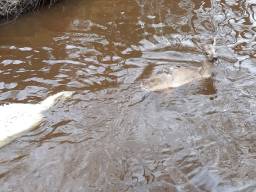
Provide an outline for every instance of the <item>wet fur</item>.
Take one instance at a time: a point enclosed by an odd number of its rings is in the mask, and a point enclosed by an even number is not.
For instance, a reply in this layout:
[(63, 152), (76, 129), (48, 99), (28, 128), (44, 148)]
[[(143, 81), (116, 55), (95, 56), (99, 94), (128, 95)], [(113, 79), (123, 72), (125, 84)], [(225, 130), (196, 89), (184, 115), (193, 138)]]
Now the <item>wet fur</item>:
[(153, 76), (144, 82), (142, 86), (145, 89), (149, 91), (159, 91), (170, 88), (176, 88), (189, 83), (193, 81), (205, 79), (210, 78), (212, 75), (212, 69), (217, 58), (216, 55), (214, 47), (215, 46), (215, 42), (211, 45), (206, 45), (201, 48), (205, 51), (206, 57), (205, 61), (203, 62), (201, 67), (184, 67), (186, 66), (178, 67), (172, 67), (168, 68), (168, 72), (166, 74), (166, 72), (159, 74)]

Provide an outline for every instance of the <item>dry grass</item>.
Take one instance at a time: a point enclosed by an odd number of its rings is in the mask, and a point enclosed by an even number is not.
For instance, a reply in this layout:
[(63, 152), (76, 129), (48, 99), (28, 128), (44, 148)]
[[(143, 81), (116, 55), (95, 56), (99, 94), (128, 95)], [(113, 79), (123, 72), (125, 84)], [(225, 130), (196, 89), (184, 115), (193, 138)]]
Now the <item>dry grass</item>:
[(58, 0), (0, 0), (0, 21), (6, 21), (14, 19), (23, 14), (30, 11), (34, 10), (43, 5), (49, 4), (50, 5), (56, 2)]

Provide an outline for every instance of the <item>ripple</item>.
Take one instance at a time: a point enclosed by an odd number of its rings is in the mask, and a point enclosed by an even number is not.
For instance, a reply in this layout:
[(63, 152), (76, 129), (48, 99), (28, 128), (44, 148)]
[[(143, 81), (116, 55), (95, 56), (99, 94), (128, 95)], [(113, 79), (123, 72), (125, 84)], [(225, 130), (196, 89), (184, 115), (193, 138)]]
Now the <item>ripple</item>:
[[(169, 191), (191, 192), (196, 191), (216, 191), (238, 192), (253, 191), (255, 187), (255, 130), (256, 92), (255, 85), (255, 45), (255, 4), (254, 0), (242, 1), (196, 1), (138, 0), (128, 1), (97, 1), (65, 1), (52, 8), (21, 18), (14, 23), (1, 26), (0, 35), (0, 104), (12, 102), (33, 103), (44, 99), (47, 95), (65, 90), (71, 90), (77, 92), (72, 100), (56, 105), (44, 114), (46, 118), (39, 126), (0, 150), (0, 191), (50, 191)], [(155, 92), (148, 92), (140, 86), (147, 80), (158, 74), (172, 72), (173, 68), (199, 69), (206, 58), (204, 47), (216, 39), (216, 54), (218, 58), (214, 66), (212, 78), (193, 81), (178, 88)]]

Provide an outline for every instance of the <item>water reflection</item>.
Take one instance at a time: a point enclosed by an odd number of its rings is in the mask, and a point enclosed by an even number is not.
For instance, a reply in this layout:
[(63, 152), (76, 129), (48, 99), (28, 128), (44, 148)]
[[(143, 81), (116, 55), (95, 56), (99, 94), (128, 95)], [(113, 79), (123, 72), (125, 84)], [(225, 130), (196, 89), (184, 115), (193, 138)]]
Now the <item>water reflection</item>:
[[(0, 175), (1, 191), (85, 191), (184, 191), (193, 192), (210, 191), (214, 192), (231, 191), (254, 191), (256, 187), (255, 156), (255, 98), (256, 94), (255, 83), (255, 3), (251, 1), (241, 1), (223, 0), (219, 1), (175, 0), (131, 0), (127, 1), (115, 0), (80, 0), (75, 2), (67, 1), (45, 10), (25, 16), (14, 23), (1, 26), (0, 35), (0, 102), (34, 102), (45, 99), (50, 94), (65, 90), (73, 90), (77, 93), (71, 101), (59, 104), (46, 113), (46, 120), (36, 129), (28, 133), (0, 150)], [(141, 88), (141, 83), (160, 72), (165, 72), (166, 68), (180, 65), (184, 67), (201, 67), (205, 55), (199, 45), (209, 44), (214, 37), (217, 41), (216, 51), (219, 58), (214, 67), (214, 77), (201, 81), (195, 81), (175, 89), (156, 92), (148, 92)]]

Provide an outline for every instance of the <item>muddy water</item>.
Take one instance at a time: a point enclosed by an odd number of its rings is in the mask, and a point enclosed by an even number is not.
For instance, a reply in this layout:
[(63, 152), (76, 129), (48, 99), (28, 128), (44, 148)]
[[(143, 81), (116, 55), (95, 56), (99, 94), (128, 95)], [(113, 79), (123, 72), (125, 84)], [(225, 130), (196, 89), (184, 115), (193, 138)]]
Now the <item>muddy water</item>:
[[(22, 17), (17, 21), (0, 27), (0, 103), (18, 102), (35, 103), (54, 93), (65, 90), (71, 90), (77, 92), (68, 102), (60, 102), (45, 114), (45, 121), (34, 130), (28, 132), (8, 145), (0, 149), (0, 191), (63, 191), (72, 192), (97, 191), (180, 192), (256, 192), (256, 134), (255, 130), (256, 116), (256, 63), (255, 53), (256, 5), (252, 0), (237, 1), (229, 0), (210, 1), (188, 0), (107, 0), (78, 0), (62, 2), (51, 9), (44, 10)], [(149, 92), (141, 86), (146, 80), (175, 66), (190, 67), (200, 67), (205, 58), (203, 51), (196, 45), (209, 43), (215, 37), (219, 56), (214, 68), (213, 77), (205, 80), (195, 81), (175, 89), (168, 89), (157, 92)]]

